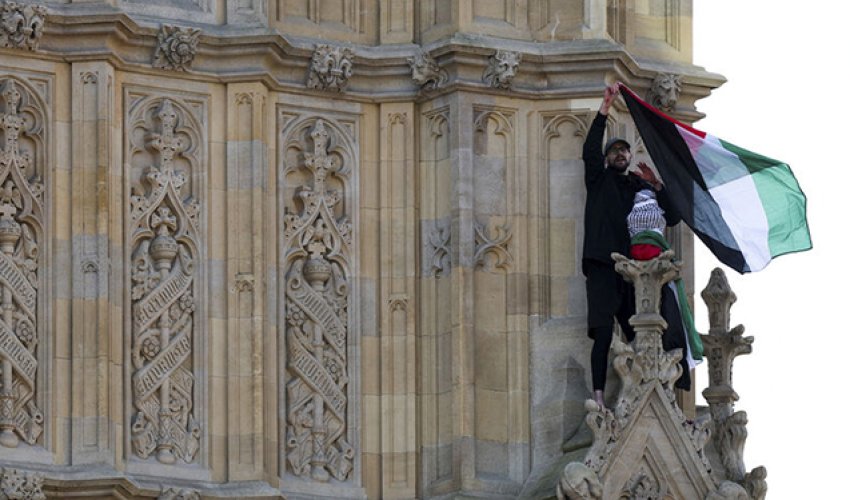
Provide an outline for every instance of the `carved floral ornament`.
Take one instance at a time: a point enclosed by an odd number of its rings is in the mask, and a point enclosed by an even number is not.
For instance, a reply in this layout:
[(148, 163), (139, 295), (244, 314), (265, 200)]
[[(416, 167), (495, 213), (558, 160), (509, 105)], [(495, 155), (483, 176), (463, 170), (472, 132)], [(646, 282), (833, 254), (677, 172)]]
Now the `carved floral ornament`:
[(163, 24), (157, 36), (157, 44), (154, 55), (153, 67), (179, 71), (184, 71), (190, 68), (198, 50), (199, 40), (201, 30), (197, 28), (180, 27)]
[(347, 86), (350, 78), (353, 74), (354, 54), (352, 48), (335, 46), (324, 44), (317, 44), (311, 59), (307, 84), (308, 88), (317, 89), (327, 91), (343, 92)]
[(287, 468), (292, 474), (320, 482), (349, 480), (352, 471), (355, 451), (351, 442), (348, 418), (348, 387), (349, 379), (348, 348), (349, 342), (350, 262), (352, 250), (352, 230), (345, 195), (348, 155), (339, 142), (340, 128), (325, 126), (325, 121), (318, 119), (297, 125), (285, 144), (295, 162), (284, 167), (287, 178), (301, 179), (301, 184), (287, 208), (284, 223), (285, 253), (287, 262), (285, 267), (287, 380), (285, 451)]
[(23, 3), (4, 1), (0, 7), (0, 46), (5, 47), (37, 49), (42, 36), (45, 19), (47, 12), (47, 8), (43, 6)]
[(176, 166), (177, 157), (189, 156), (194, 149), (193, 136), (185, 132), (188, 113), (168, 99), (147, 101), (131, 127), (142, 132), (147, 139), (143, 146), (158, 161), (146, 168), (131, 198), (130, 223), (132, 258), (131, 272), (132, 340), (131, 346), (133, 414), (131, 424), (131, 447), (136, 456), (145, 459), (154, 454), (161, 463), (170, 464), (179, 459), (187, 463), (194, 461), (200, 444), (200, 428), (194, 413), (195, 379), (192, 363), (196, 325), (196, 263), (198, 252), (198, 202), (186, 191), (187, 174)]
[(40, 367), (37, 355), (40, 332), (37, 314), (41, 298), (39, 272), (44, 220), (42, 201), (43, 187), (40, 174), (43, 168), (42, 152), (36, 144), (43, 144), (43, 137), (35, 140), (35, 136), (42, 134), (44, 120), (33, 94), (23, 85), (10, 78), (0, 82), (0, 99), (3, 107), (0, 116), (0, 125), (4, 138), (0, 155), (0, 288), (2, 292), (0, 312), (0, 444), (4, 447), (17, 447), (21, 439), (33, 446), (42, 434), (44, 417), (37, 405), (37, 372)]
[(44, 479), (43, 475), (36, 473), (30, 473), (11, 468), (0, 468), (0, 500), (11, 499), (44, 500), (47, 498), (42, 490)]

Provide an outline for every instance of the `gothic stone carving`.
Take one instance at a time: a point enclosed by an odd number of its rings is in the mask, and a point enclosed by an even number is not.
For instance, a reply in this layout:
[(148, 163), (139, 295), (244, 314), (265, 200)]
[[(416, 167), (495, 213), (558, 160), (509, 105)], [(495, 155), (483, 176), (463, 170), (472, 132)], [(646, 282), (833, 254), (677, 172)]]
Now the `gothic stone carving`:
[(43, 486), (43, 475), (36, 473), (27, 473), (11, 468), (0, 468), (0, 500), (45, 500), (46, 497), (42, 490)]
[(432, 91), (440, 88), (445, 84), (448, 79), (448, 75), (446, 71), (440, 67), (430, 54), (424, 51), (420, 51), (413, 57), (407, 59), (412, 72), (412, 78), (422, 92)]
[(673, 112), (681, 92), (681, 77), (678, 75), (661, 73), (654, 77), (647, 95), (647, 101), (654, 106), (667, 112)]
[(166, 489), (164, 486), (161, 493), (157, 498), (157, 500), (200, 500), (201, 497), (197, 491), (187, 488), (180, 489), (172, 487)]
[(0, 47), (26, 48), (33, 50), (37, 49), (41, 38), (47, 9), (43, 6), (13, 2), (4, 2), (0, 8)]
[(197, 28), (180, 27), (163, 24), (157, 36), (157, 44), (154, 55), (153, 67), (181, 71), (190, 68), (197, 52), (201, 30)]
[(510, 89), (522, 58), (522, 53), (503, 50), (499, 50), (489, 59), (488, 66), (483, 75), (483, 79), (490, 87), (504, 89)]
[(426, 256), (423, 261), (427, 266), (424, 271), (431, 274), (436, 277), (441, 277), (447, 274), (451, 267), (451, 253), (450, 249), (451, 229), (449, 220), (436, 220), (434, 225), (425, 237), (426, 247)]
[(354, 450), (350, 442), (347, 416), (349, 369), (347, 356), (348, 340), (349, 280), (352, 237), (344, 195), (344, 187), (348, 177), (345, 155), (322, 120), (316, 120), (307, 137), (303, 126), (300, 137), (289, 143), (288, 148), (300, 150), (299, 165), (287, 165), (287, 172), (296, 172), (312, 184), (303, 184), (296, 195), (297, 202), (284, 219), (284, 236), (286, 241), (287, 275), (285, 282), (286, 308), (287, 393), (285, 446), (287, 467), (293, 474), (324, 482), (332, 477), (340, 481), (348, 480), (353, 466)]
[(36, 404), (36, 374), (39, 367), (36, 348), (39, 341), (37, 314), (39, 307), (39, 268), (44, 218), (42, 200), (43, 185), (40, 176), (42, 166), (34, 162), (30, 151), (23, 150), (23, 142), (42, 133), (45, 123), (32, 95), (28, 91), (20, 89), (13, 79), (7, 79), (0, 84), (3, 108), (0, 114), (0, 128), (3, 132), (4, 140), (0, 154), (0, 250), (0, 351), (0, 446), (16, 447), (21, 439), (30, 444), (35, 444), (42, 432), (43, 415)]
[(556, 490), (557, 500), (596, 500), (602, 498), (602, 486), (596, 473), (584, 464), (577, 462), (572, 462), (566, 465), (561, 475)]
[(345, 47), (337, 47), (325, 44), (318, 44), (312, 56), (307, 83), (307, 87), (327, 91), (343, 92), (348, 84), (349, 79), (353, 73), (353, 67), (354, 55), (352, 49)]
[(498, 269), (504, 270), (508, 270), (513, 260), (513, 258), (509, 250), (509, 243), (512, 238), (512, 233), (509, 225), (497, 225), (491, 231), (488, 225), (475, 222), (475, 237), (476, 249), (474, 258), (477, 266), (489, 272), (493, 272)]
[[(634, 347), (615, 340), (613, 347), (615, 355), (613, 365), (623, 383), (613, 411), (603, 408), (593, 400), (586, 400), (585, 408), (588, 412), (586, 422), (594, 436), (593, 443), (588, 451), (583, 465), (602, 479), (609, 471), (609, 458), (614, 451), (627, 437), (640, 408), (655, 394), (660, 395), (662, 413), (657, 414), (679, 425), (671, 427), (682, 430), (680, 436), (692, 443), (689, 460), (702, 469), (706, 480), (712, 470), (703, 450), (709, 436), (705, 422), (695, 423), (687, 420), (676, 404), (673, 384), (680, 374), (681, 350), (664, 352), (661, 339), (664, 321), (659, 312), (659, 298), (661, 286), (678, 275), (680, 265), (673, 261), (673, 252), (666, 252), (651, 261), (632, 261), (618, 254), (612, 254), (616, 270), (635, 285), (637, 312), (630, 320), (637, 330)], [(666, 498), (669, 488), (662, 482), (647, 475), (645, 471), (638, 471), (620, 494), (620, 498)], [(568, 481), (566, 468), (560, 481)]]
[(706, 500), (751, 500), (744, 488), (735, 482), (729, 481), (723, 481), (717, 489), (706, 496)]
[(132, 325), (132, 394), (135, 413), (132, 418), (132, 450), (138, 457), (147, 458), (155, 451), (157, 460), (168, 465), (179, 459), (192, 463), (199, 447), (200, 429), (193, 412), (195, 378), (192, 369), (193, 340), (195, 325), (195, 266), (198, 244), (197, 203), (187, 191), (187, 173), (175, 165), (175, 158), (197, 148), (197, 139), (189, 133), (184, 112), (179, 112), (169, 99), (162, 99), (158, 106), (153, 102), (143, 107), (139, 118), (131, 124), (131, 136), (138, 137), (142, 131), (148, 140), (144, 146), (158, 153), (159, 164), (148, 167), (131, 197), (131, 237), (132, 259), (131, 277)]

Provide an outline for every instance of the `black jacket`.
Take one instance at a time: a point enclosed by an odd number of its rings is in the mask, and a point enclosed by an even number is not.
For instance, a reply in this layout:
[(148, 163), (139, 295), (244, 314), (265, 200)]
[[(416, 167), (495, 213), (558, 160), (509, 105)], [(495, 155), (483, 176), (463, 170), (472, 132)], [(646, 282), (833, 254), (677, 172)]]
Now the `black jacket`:
[[(613, 251), (626, 256), (629, 255), (630, 240), (626, 219), (632, 208), (635, 193), (645, 186), (640, 178), (633, 174), (624, 175), (605, 167), (602, 151), (602, 143), (607, 115), (597, 114), (589, 130), (583, 149), (583, 159), (585, 166), (585, 183), (587, 191), (585, 210), (585, 226), (582, 262), (583, 272), (588, 259), (614, 265), (610, 255)], [(663, 188), (656, 194), (659, 204), (665, 212), (665, 217), (668, 226), (673, 226), (680, 221), (680, 217), (670, 204)]]

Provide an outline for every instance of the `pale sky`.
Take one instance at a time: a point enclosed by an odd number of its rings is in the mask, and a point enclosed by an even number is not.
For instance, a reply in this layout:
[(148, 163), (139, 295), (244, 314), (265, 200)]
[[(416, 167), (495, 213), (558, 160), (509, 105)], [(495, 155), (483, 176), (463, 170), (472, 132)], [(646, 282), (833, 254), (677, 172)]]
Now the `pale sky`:
[[(759, 465), (767, 466), (768, 500), (845, 498), (850, 432), (846, 431), (846, 377), (842, 359), (850, 350), (850, 331), (836, 316), (848, 309), (846, 285), (850, 276), (839, 241), (850, 240), (845, 233), (850, 205), (847, 177), (850, 163), (850, 133), (846, 124), (850, 109), (845, 78), (847, 61), (850, 2), (829, 0), (786, 2), (774, 0), (694, 0), (694, 63), (727, 78), (728, 82), (696, 105), (708, 117), (694, 126), (739, 146), (789, 164), (808, 199), (808, 219), (814, 247), (811, 251), (779, 257), (763, 271), (742, 276), (724, 267), (738, 300), (732, 309), (732, 325), (743, 324), (747, 334), (755, 337), (753, 354), (737, 357), (733, 372), (734, 386), (740, 397), (735, 409), (747, 411), (749, 419), (745, 458), (748, 471)], [(699, 293), (706, 285), (711, 269), (721, 265), (697, 240), (696, 313), (698, 330), (708, 332), (708, 321)], [(706, 363), (697, 368), (701, 387), (707, 379)]]

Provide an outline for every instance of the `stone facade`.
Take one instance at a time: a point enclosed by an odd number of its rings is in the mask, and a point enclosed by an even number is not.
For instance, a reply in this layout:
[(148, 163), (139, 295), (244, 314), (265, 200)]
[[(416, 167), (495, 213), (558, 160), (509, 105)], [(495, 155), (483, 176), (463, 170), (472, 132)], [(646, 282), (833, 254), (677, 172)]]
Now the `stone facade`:
[[(2, 2), (0, 29), (0, 148), (0, 471), (28, 495), (140, 498), (352, 498), (517, 497), (563, 456), (561, 447), (583, 424), (589, 380), (584, 288), (580, 265), (583, 201), (581, 146), (605, 84), (619, 80), (658, 101), (684, 122), (698, 119), (695, 103), (724, 80), (691, 63), (691, 1), (573, 0), (232, 0), (73, 0), (65, 2)], [(638, 159), (648, 159), (623, 106), (612, 112), (608, 131), (632, 140)], [(691, 236), (673, 234), (676, 253), (691, 262)], [(694, 398), (679, 394), (679, 403), (692, 412)]]

